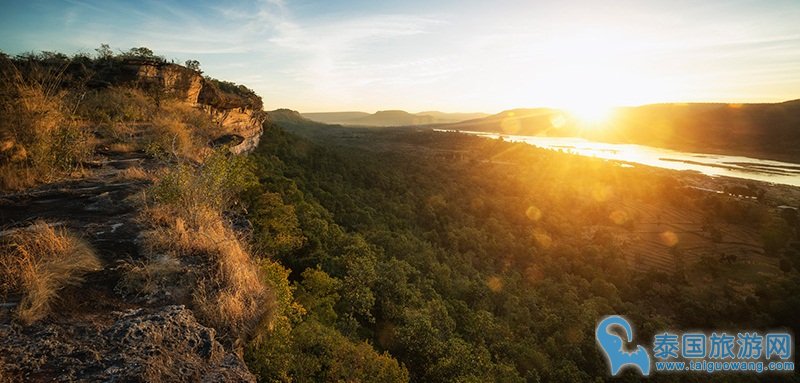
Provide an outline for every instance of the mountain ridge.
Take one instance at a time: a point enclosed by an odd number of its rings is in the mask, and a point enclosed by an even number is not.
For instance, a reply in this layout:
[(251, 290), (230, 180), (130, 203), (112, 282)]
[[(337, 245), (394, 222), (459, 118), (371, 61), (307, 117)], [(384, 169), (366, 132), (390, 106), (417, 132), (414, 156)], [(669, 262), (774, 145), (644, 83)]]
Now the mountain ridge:
[(448, 123), (452, 123), (477, 118), (488, 116), (488, 114), (482, 113), (451, 113), (436, 111), (428, 111), (416, 113), (412, 113), (402, 110), (381, 110), (371, 114), (369, 113), (356, 111), (301, 113), (302, 116), (313, 121), (331, 124), (335, 124), (359, 126), (377, 126), (381, 127), (392, 126), (411, 126)]

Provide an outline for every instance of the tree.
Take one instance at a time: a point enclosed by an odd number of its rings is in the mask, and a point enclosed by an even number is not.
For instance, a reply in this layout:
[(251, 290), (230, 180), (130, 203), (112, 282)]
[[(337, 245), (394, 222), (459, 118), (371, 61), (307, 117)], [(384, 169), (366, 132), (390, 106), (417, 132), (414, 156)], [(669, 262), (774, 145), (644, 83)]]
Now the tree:
[(338, 317), (334, 309), (340, 298), (338, 291), (341, 287), (341, 281), (330, 276), (319, 268), (308, 268), (302, 274), (302, 280), (297, 291), (297, 300), (308, 312), (310, 317), (316, 319), (322, 324), (329, 325), (333, 325)]
[(95, 49), (97, 53), (97, 59), (100, 60), (107, 60), (111, 59), (114, 55), (114, 54), (109, 44), (108, 44), (102, 43), (99, 48)]
[(202, 73), (202, 72), (200, 68), (200, 62), (196, 60), (186, 60), (185, 63), (185, 67), (194, 71)]
[(134, 47), (124, 54), (124, 56), (134, 58), (159, 61), (164, 61), (164, 58), (160, 56), (156, 56), (152, 50), (146, 47)]

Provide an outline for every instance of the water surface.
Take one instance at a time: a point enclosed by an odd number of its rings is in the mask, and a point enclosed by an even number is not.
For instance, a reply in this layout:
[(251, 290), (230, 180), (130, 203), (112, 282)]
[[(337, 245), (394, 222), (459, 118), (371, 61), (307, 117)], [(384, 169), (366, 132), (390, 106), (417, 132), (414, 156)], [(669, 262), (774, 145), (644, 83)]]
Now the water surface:
[(559, 150), (576, 154), (676, 170), (687, 171), (694, 171), (711, 176), (723, 176), (796, 186), (800, 186), (800, 164), (739, 156), (685, 152), (642, 145), (605, 143), (572, 137), (554, 137), (524, 136), (482, 132), (460, 131), (462, 133), (493, 138), (500, 138), (512, 142), (521, 142), (543, 148)]

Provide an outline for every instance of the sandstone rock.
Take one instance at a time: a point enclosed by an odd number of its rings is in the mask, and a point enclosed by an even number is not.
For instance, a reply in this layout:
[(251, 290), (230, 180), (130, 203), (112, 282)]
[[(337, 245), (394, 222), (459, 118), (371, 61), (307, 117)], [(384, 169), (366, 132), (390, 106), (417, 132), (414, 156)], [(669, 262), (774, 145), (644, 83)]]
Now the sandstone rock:
[(0, 365), (4, 370), (5, 376), (26, 381), (32, 380), (130, 382), (160, 381), (181, 382), (256, 382), (241, 358), (225, 349), (217, 339), (215, 330), (197, 323), (192, 312), (183, 306), (167, 306), (156, 310), (134, 309), (121, 313), (116, 313), (110, 325), (103, 325), (103, 320), (40, 324), (25, 328), (12, 324), (0, 325)]
[(262, 125), (267, 115), (262, 110), (262, 104), (259, 97), (245, 97), (223, 91), (194, 71), (179, 65), (154, 62), (132, 62), (127, 65), (131, 71), (135, 72), (135, 81), (139, 83), (157, 87), (165, 93), (177, 98), (190, 105), (201, 109), (210, 115), (214, 121), (218, 124), (229, 134), (234, 134), (244, 137), (242, 143), (231, 148), (232, 153), (238, 154), (251, 151), (256, 147), (263, 132)]

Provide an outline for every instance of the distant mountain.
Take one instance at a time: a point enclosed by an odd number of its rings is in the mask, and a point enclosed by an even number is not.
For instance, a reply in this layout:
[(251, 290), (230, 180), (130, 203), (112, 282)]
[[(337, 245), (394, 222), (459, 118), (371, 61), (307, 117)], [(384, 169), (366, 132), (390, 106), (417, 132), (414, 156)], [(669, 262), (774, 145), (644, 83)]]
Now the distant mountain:
[(447, 125), (446, 129), (492, 132), (523, 135), (574, 136), (609, 142), (640, 144), (686, 151), (749, 155), (800, 162), (800, 99), (781, 103), (743, 104), (701, 103), (681, 104), (656, 104), (615, 109), (608, 122), (590, 127), (582, 125), (580, 121), (567, 112), (554, 109), (514, 109), (490, 116)]
[(401, 110), (385, 110), (371, 114), (363, 112), (342, 112), (320, 113), (303, 113), (302, 116), (314, 121), (332, 124), (350, 125), (359, 126), (409, 126), (451, 123), (488, 116), (487, 114), (479, 113), (449, 113), (434, 111), (430, 111), (412, 114)]
[(421, 116), (429, 116), (433, 117), (436, 121), (436, 123), (450, 123), (474, 119), (490, 116), (485, 113), (451, 113), (435, 111), (426, 111), (424, 112), (416, 113), (416, 115)]
[(533, 109), (513, 109), (489, 116), (460, 122), (446, 126), (447, 129), (452, 129), (470, 131), (498, 132), (507, 134), (568, 136), (576, 134), (576, 121), (567, 113), (555, 109), (541, 108)]
[(314, 121), (331, 124), (339, 124), (365, 117), (370, 116), (370, 114), (365, 112), (351, 111), (347, 111), (343, 112), (333, 112), (311, 113), (302, 113), (301, 115), (306, 118)]
[(311, 120), (305, 117), (296, 111), (284, 108), (266, 112), (270, 121), (287, 128), (302, 127), (323, 127), (328, 126), (328, 124)]

